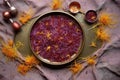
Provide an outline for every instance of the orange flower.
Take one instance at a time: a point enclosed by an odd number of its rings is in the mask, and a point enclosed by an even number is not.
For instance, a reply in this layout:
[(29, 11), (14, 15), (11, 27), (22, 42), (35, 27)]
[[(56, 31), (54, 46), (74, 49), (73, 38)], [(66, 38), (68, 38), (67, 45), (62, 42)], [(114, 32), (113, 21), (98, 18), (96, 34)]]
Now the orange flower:
[(39, 61), (33, 56), (28, 56), (25, 58), (25, 62), (24, 63), (19, 65), (18, 68), (18, 72), (19, 72), (24, 75), (25, 74), (35, 65), (39, 64)]
[(102, 26), (106, 26), (111, 27), (109, 26), (113, 24), (113, 21), (110, 14), (106, 13), (102, 13), (99, 17), (99, 21)]
[(92, 58), (89, 58), (88, 60), (87, 58), (87, 62), (89, 65), (93, 65), (97, 62)]
[(96, 32), (97, 38), (103, 41), (109, 41), (110, 37), (106, 32), (104, 29), (105, 28), (98, 28)]
[(89, 65), (93, 65), (97, 62), (94, 60), (98, 57), (95, 55), (91, 57), (89, 56), (85, 58), (82, 59), (87, 62)]
[(52, 3), (51, 8), (52, 6), (53, 11), (54, 10), (61, 8), (62, 4), (62, 1), (60, 0), (53, 0)]
[(78, 63), (75, 62), (74, 64), (70, 69), (73, 73), (74, 74), (75, 74), (82, 70), (82, 64)]
[(3, 44), (2, 49), (2, 53), (6, 56), (10, 58), (14, 58), (17, 57), (17, 52), (15, 48), (13, 46), (12, 48), (10, 44)]
[(31, 66), (39, 64), (39, 61), (33, 56), (27, 56), (25, 59), (25, 64), (27, 65), (31, 65)]
[(28, 13), (21, 13), (20, 18), (19, 16), (19, 21), (23, 24), (24, 24), (29, 20), (31, 19), (31, 15)]
[(20, 64), (17, 69), (19, 73), (20, 72), (23, 76), (24, 75), (31, 69), (31, 66), (26, 65), (22, 64)]
[(19, 15), (19, 18), (18, 18), (21, 23), (24, 24), (29, 21), (32, 17), (33, 13), (34, 13), (31, 7), (30, 8), (30, 9), (26, 11), (28, 12), (24, 12)]

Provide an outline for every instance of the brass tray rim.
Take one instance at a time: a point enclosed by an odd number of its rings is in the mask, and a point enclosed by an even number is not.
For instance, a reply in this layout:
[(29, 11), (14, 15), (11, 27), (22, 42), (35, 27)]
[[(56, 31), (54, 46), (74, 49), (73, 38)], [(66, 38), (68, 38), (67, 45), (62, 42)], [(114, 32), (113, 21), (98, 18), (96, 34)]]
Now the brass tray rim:
[(75, 57), (69, 59), (63, 62), (52, 62), (48, 60), (47, 62), (47, 59), (45, 59), (37, 55), (33, 50), (31, 46), (30, 39), (30, 35), (32, 28), (33, 27), (30, 27), (30, 30), (28, 34), (29, 38), (28, 40), (29, 46), (32, 52), (35, 56), (36, 57), (41, 61), (47, 64), (52, 65), (58, 66), (59, 65), (64, 65), (69, 63), (76, 59), (80, 54), (82, 51), (84, 47), (84, 44), (85, 40), (84, 42), (85, 38), (85, 34), (81, 24), (76, 18), (77, 17), (75, 17), (69, 13), (68, 12), (55, 10), (56, 11), (50, 11), (40, 15), (41, 16), (38, 16), (36, 20), (32, 23), (32, 25), (30, 26), (32, 26), (42, 17), (49, 14), (54, 13), (59, 13), (67, 15), (75, 20), (79, 25), (82, 30), (83, 36), (82, 41), (79, 47), (78, 52), (75, 56)]

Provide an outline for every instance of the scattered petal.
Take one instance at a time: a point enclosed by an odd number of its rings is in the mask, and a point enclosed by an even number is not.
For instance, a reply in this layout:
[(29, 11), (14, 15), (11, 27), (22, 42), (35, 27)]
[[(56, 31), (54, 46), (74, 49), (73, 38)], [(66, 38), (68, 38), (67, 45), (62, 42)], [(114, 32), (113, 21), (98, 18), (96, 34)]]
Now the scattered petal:
[(97, 47), (95, 42), (92, 41), (90, 45), (92, 47)]
[(19, 48), (23, 46), (23, 43), (19, 41), (17, 41), (15, 45), (17, 49), (18, 48)]
[(51, 39), (51, 33), (49, 32), (47, 32), (46, 35), (47, 38), (50, 39)]
[(45, 50), (49, 51), (51, 48), (51, 46), (47, 46), (47, 49)]

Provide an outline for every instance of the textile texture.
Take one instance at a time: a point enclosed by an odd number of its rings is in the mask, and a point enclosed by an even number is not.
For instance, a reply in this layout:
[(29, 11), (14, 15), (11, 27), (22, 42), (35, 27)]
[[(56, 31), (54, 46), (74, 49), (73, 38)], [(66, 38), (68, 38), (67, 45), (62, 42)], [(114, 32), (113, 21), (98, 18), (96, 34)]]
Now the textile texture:
[[(120, 23), (120, 0), (63, 0), (62, 8), (67, 9), (70, 2), (74, 1), (78, 1), (81, 5), (81, 9), (86, 12), (91, 9), (94, 10), (98, 8), (104, 1), (106, 2), (101, 12), (105, 12), (112, 13), (115, 17), (112, 19), (116, 21), (116, 24), (114, 24), (115, 28), (109, 29), (107, 30), (110, 32), (111, 38), (110, 42), (106, 43), (97, 51), (93, 54), (98, 54), (96, 55), (103, 54), (98, 58), (97, 63), (95, 66), (90, 66), (86, 67), (83, 71), (78, 73), (75, 75), (72, 74), (72, 73), (67, 67), (59, 69), (55, 69), (49, 68), (45, 66), (41, 66), (41, 67), (40, 71), (34, 68), (31, 70), (24, 76), (17, 72), (17, 66), (19, 63), (15, 61), (6, 61), (6, 59), (4, 55), (3, 56), (0, 50), (0, 80), (120, 80)], [(10, 0), (14, 6), (18, 9), (19, 13), (21, 11), (25, 11), (27, 10), (32, 6), (35, 13), (32, 17), (33, 18), (38, 16), (45, 12), (50, 11), (51, 9), (50, 5), (51, 5), (52, 0)], [(12, 28), (9, 23), (4, 22), (2, 16), (2, 12), (8, 10), (9, 8), (4, 5), (3, 4), (3, 0), (0, 0), (0, 37), (5, 41), (7, 41), (9, 39), (14, 39), (15, 34)], [(18, 15), (17, 17), (13, 19), (18, 21)], [(41, 75), (41, 71), (43, 73), (43, 75)]]

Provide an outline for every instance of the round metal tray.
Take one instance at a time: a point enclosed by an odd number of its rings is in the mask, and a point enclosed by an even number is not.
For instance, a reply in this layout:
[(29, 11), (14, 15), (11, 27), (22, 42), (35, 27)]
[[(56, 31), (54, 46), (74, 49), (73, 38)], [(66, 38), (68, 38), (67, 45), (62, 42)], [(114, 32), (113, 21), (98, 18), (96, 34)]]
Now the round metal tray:
[[(84, 16), (81, 14), (76, 15), (75, 17), (70, 14), (66, 12), (60, 11), (53, 11), (46, 13), (33, 19), (24, 25), (23, 26), (20, 32), (17, 33), (15, 37), (15, 44), (19, 41), (24, 44), (22, 47), (18, 48), (18, 52), (19, 50), (20, 52), (23, 56), (33, 55), (33, 54), (39, 59), (43, 62), (51, 65), (62, 65), (68, 63), (72, 61), (78, 57), (78, 58), (80, 57), (84, 58), (82, 57), (86, 57), (90, 55), (94, 52), (99, 48), (100, 48), (102, 43), (99, 41), (97, 43), (98, 46), (95, 48), (93, 48), (89, 46), (90, 44), (94, 39), (93, 37), (95, 37), (95, 32), (91, 30), (92, 31), (88, 31), (88, 27), (89, 28), (93, 25), (87, 25), (84, 21)], [(77, 55), (73, 58), (64, 62), (60, 62), (58, 63), (54, 62), (50, 62), (45, 60), (34, 53), (31, 49), (30, 42), (29, 44), (30, 34), (29, 36), (32, 27), (37, 20), (38, 20), (43, 16), (48, 14), (52, 14), (50, 13), (55, 13), (55, 14), (57, 13), (64, 14), (69, 16), (78, 22), (82, 28), (84, 33), (84, 41), (80, 47), (79, 54)], [(84, 47), (83, 49), (83, 45), (84, 43)]]
[[(78, 57), (81, 52), (83, 48), (84, 42), (84, 33), (80, 24), (76, 19), (75, 17), (66, 12), (58, 11), (53, 11), (46, 13), (40, 16), (39, 17), (32, 26), (29, 34), (29, 37), (32, 30), (32, 28), (33, 28), (36, 23), (37, 25), (37, 21), (38, 22), (42, 19), (49, 16), (53, 15), (53, 16), (57, 15), (61, 15), (62, 17), (62, 15), (67, 17), (75, 22), (79, 27), (82, 31), (82, 36), (83, 36), (80, 43), (78, 53), (74, 54), (71, 56), (70, 57), (70, 58), (64, 61), (59, 62), (55, 61), (51, 61), (47, 59), (44, 58), (38, 54), (36, 54), (32, 48), (32, 46), (30, 45), (30, 47), (34, 55), (40, 60), (45, 63), (52, 65), (61, 65), (66, 64), (72, 61)], [(29, 40), (29, 44), (30, 44), (32, 44), (30, 42)], [(29, 39), (30, 41), (30, 38)]]

